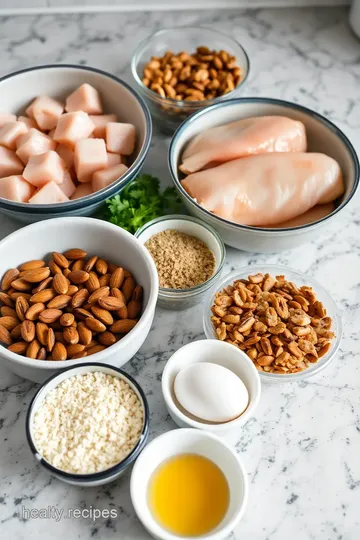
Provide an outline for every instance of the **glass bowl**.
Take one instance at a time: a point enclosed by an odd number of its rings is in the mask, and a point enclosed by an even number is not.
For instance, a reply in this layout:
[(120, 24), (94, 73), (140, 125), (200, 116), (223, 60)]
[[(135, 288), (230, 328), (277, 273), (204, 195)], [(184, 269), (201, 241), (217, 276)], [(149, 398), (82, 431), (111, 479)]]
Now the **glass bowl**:
[(260, 273), (268, 273), (273, 276), (280, 275), (284, 275), (287, 280), (293, 282), (298, 286), (308, 285), (312, 287), (317, 297), (323, 304), (327, 311), (327, 316), (332, 317), (332, 325), (331, 329), (335, 334), (336, 337), (331, 341), (332, 346), (329, 352), (316, 362), (306, 369), (300, 372), (289, 374), (279, 374), (269, 373), (261, 371), (259, 372), (262, 382), (271, 383), (285, 383), (299, 381), (307, 379), (317, 374), (329, 365), (334, 358), (339, 348), (342, 336), (343, 328), (340, 314), (336, 305), (329, 294), (317, 281), (305, 274), (287, 267), (279, 265), (251, 265), (236, 270), (227, 275), (218, 283), (216, 288), (212, 290), (205, 302), (204, 307), (203, 325), (205, 334), (208, 339), (216, 339), (212, 323), (210, 319), (212, 314), (211, 307), (214, 302), (215, 294), (238, 279), (247, 279), (248, 275)]
[(224, 243), (216, 231), (210, 226), (198, 219), (192, 217), (181, 215), (169, 215), (157, 218), (149, 222), (139, 229), (135, 235), (143, 245), (151, 236), (167, 229), (174, 229), (193, 236), (205, 242), (215, 257), (215, 269), (214, 273), (207, 281), (189, 289), (175, 289), (159, 287), (158, 300), (157, 304), (161, 307), (174, 310), (180, 310), (189, 308), (203, 301), (207, 293), (219, 280), (224, 266), (226, 254)]
[[(171, 135), (183, 121), (193, 113), (207, 106), (238, 96), (247, 78), (250, 67), (249, 60), (246, 52), (238, 42), (225, 34), (209, 28), (193, 27), (177, 27), (158, 31), (143, 41), (134, 52), (131, 63), (132, 74), (137, 84), (137, 90), (146, 101), (151, 113), (152, 117), (158, 128)], [(213, 49), (226, 51), (236, 58), (237, 64), (241, 69), (243, 76), (241, 81), (234, 90), (211, 100), (195, 101), (181, 101), (161, 96), (144, 85), (142, 81), (144, 67), (150, 61), (152, 56), (162, 56), (169, 50), (176, 54), (182, 51), (193, 52), (198, 46), (207, 46)]]

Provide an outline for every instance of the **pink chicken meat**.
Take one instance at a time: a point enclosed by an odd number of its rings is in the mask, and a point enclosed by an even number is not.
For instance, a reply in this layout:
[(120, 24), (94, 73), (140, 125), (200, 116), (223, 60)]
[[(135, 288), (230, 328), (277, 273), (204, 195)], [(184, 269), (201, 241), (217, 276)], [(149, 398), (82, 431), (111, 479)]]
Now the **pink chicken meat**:
[(335, 160), (323, 154), (311, 153), (273, 153), (247, 157), (231, 161), (220, 166), (190, 175), (182, 181), (182, 185), (189, 195), (207, 210), (227, 220), (244, 225), (257, 226), (272, 226), (289, 220), (304, 213), (317, 204), (325, 204), (333, 201), (343, 193), (344, 187), (340, 167)]
[(305, 152), (307, 147), (305, 127), (301, 122), (279, 116), (268, 116), (266, 117), (257, 117), (244, 119), (224, 125), (209, 129), (193, 138), (186, 148), (182, 155), (182, 163), (179, 168), (185, 174), (189, 174), (206, 169), (225, 162), (250, 155), (277, 152)]

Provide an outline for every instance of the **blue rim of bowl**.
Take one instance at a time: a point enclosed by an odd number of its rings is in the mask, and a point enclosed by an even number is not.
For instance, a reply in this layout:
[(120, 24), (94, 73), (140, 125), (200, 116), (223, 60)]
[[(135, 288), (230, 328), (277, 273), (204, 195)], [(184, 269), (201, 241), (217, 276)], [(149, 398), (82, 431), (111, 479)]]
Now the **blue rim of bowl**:
[[(134, 79), (144, 93), (152, 99), (156, 97), (159, 102), (165, 102), (174, 106), (183, 108), (185, 112), (187, 108), (191, 108), (195, 105), (198, 107), (208, 106), (219, 103), (227, 99), (243, 86), (249, 75), (250, 71), (250, 59), (245, 49), (235, 38), (213, 28), (204, 26), (195, 27), (191, 26), (181, 26), (162, 29), (152, 34), (143, 40), (134, 51), (131, 61), (131, 71)], [(241, 49), (244, 55), (246, 63), (246, 68), (245, 76), (237, 86), (229, 93), (211, 100), (193, 101), (176, 100), (168, 97), (163, 97), (161, 96), (144, 85), (138, 73), (136, 61), (140, 53), (146, 44), (155, 37), (175, 30), (193, 30), (197, 32), (200, 30), (204, 30), (211, 31), (232, 41)]]
[(210, 225), (198, 218), (179, 214), (170, 214), (153, 219), (138, 229), (134, 235), (137, 238), (150, 227), (159, 222), (176, 219), (177, 220), (189, 221), (195, 223), (208, 230), (214, 237), (218, 243), (221, 250), (221, 259), (217, 270), (208, 280), (193, 287), (185, 289), (178, 289), (159, 287), (159, 294), (177, 294), (202, 292), (204, 289), (206, 290), (214, 284), (219, 277), (223, 269), (226, 258), (226, 247), (219, 233)]
[(145, 117), (146, 131), (144, 142), (138, 156), (134, 162), (123, 176), (108, 187), (98, 192), (98, 194), (92, 194), (73, 201), (68, 201), (61, 203), (43, 205), (39, 204), (30, 205), (27, 203), (19, 203), (0, 198), (0, 209), (4, 209), (12, 211), (20, 211), (29, 214), (47, 214), (50, 212), (54, 214), (60, 214), (68, 210), (75, 210), (101, 203), (118, 192), (125, 187), (140, 170), (148, 153), (150, 147), (152, 135), (152, 122), (149, 110), (143, 98), (126, 82), (114, 75), (97, 68), (73, 64), (46, 64), (24, 69), (8, 74), (0, 78), (0, 84), (6, 80), (28, 72), (50, 69), (57, 69), (66, 68), (80, 70), (87, 72), (93, 72), (113, 80), (121, 85), (135, 97), (141, 107)]
[[(149, 406), (144, 392), (138, 382), (131, 376), (122, 370), (109, 364), (94, 362), (87, 362), (89, 363), (79, 364), (61, 370), (50, 377), (42, 384), (32, 399), (28, 408), (25, 423), (26, 438), (32, 452), (37, 461), (49, 471), (53, 474), (57, 475), (69, 480), (88, 482), (92, 482), (107, 478), (121, 472), (134, 462), (143, 449), (147, 441), (149, 433)], [(117, 372), (127, 379), (134, 385), (142, 399), (144, 408), (144, 425), (138, 442), (128, 456), (121, 462), (103, 471), (97, 473), (83, 474), (68, 473), (53, 466), (42, 457), (33, 442), (30, 429), (30, 423), (34, 404), (38, 396), (48, 384), (54, 379), (65, 372), (75, 370), (80, 367), (95, 367), (110, 369)], [(36, 456), (41, 456), (39, 460)]]
[[(272, 98), (251, 97), (247, 98), (237, 98), (221, 102), (202, 109), (194, 113), (187, 119), (182, 122), (175, 132), (171, 140), (168, 153), (168, 166), (174, 185), (190, 203), (206, 215), (228, 226), (242, 230), (260, 231), (263, 233), (267, 233), (291, 231), (298, 231), (308, 229), (326, 221), (333, 217), (349, 203), (355, 194), (359, 185), (360, 164), (357, 154), (352, 144), (346, 135), (332, 122), (320, 114), (304, 106), (284, 100), (274, 99)], [(293, 109), (296, 109), (313, 117), (324, 125), (333, 132), (344, 144), (348, 150), (354, 164), (355, 174), (354, 184), (347, 198), (332, 212), (328, 215), (314, 222), (307, 224), (294, 227), (278, 228), (273, 228), (255, 227), (236, 223), (225, 219), (212, 213), (204, 208), (191, 197), (182, 186), (177, 174), (173, 169), (171, 156), (174, 152), (174, 148), (179, 137), (187, 126), (191, 124), (199, 118), (217, 108), (230, 106), (243, 103), (256, 103), (277, 105)]]

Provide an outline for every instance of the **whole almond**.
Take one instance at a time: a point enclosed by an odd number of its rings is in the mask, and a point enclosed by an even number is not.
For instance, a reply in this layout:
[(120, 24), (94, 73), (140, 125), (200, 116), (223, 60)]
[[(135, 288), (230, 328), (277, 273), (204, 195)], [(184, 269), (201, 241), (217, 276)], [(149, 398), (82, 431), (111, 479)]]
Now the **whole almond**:
[(100, 344), (107, 346), (111, 346), (112, 345), (117, 341), (115, 335), (112, 333), (108, 331), (104, 331), (106, 332), (101, 333), (98, 338)]
[(69, 260), (77, 260), (85, 258), (87, 255), (87, 254), (84, 250), (77, 248), (73, 248), (64, 252), (64, 256)]
[(44, 267), (46, 264), (44, 260), (30, 260), (32, 261), (28, 261), (22, 264), (19, 268), (20, 271), (26, 271)]
[(69, 275), (68, 274), (68, 279), (74, 284), (76, 285), (84, 283), (89, 279), (89, 274), (86, 272), (82, 270), (78, 270), (74, 271), (71, 271)]
[(16, 314), (20, 321), (24, 321), (25, 319), (25, 315), (29, 308), (29, 304), (27, 300), (22, 296), (21, 296), (16, 299), (15, 306)]
[(77, 271), (81, 270), (82, 272), (84, 269), (85, 263), (85, 259), (81, 259), (73, 262), (70, 268), (71, 268), (71, 271)]
[(104, 350), (105, 350), (106, 347), (103, 345), (98, 344), (91, 347), (90, 347), (86, 350), (87, 354), (87, 356), (89, 356), (93, 354), (95, 354)]
[[(47, 335), (46, 346), (48, 351), (51, 352), (55, 344), (56, 340), (55, 334), (54, 330), (50, 327), (48, 330)], [(62, 336), (62, 333), (61, 334)]]
[(89, 345), (92, 340), (92, 331), (82, 322), (81, 321), (78, 325), (77, 330), (78, 330), (80, 343), (84, 345)]
[(142, 301), (140, 300), (131, 300), (127, 306), (128, 314), (129, 319), (134, 319), (138, 318), (141, 313), (142, 309)]
[(89, 273), (93, 268), (96, 263), (97, 259), (98, 261), (98, 256), (93, 256), (89, 258), (84, 267), (84, 270)]
[(4, 275), (1, 282), (1, 287), (3, 291), (7, 291), (11, 287), (11, 283), (15, 280), (16, 280), (20, 273), (18, 269), (16, 268), (12, 268), (7, 271)]
[(26, 271), (23, 275), (22, 279), (30, 283), (38, 283), (46, 279), (50, 276), (50, 268), (48, 267), (44, 267), (42, 268), (38, 268), (31, 270)]
[(30, 344), (29, 342), (26, 352), (26, 357), (34, 359), (36, 359), (38, 354), (41, 347), (39, 343), (35, 338)]
[(121, 290), (123, 293), (127, 302), (131, 299), (136, 286), (136, 283), (133, 277), (127, 277), (124, 281), (122, 285)]
[(83, 358), (87, 356), (87, 352), (85, 350), (82, 352), (80, 352), (74, 355), (73, 355), (71, 359), (79, 359)]
[(111, 274), (113, 274), (117, 268), (118, 268), (120, 267), (116, 264), (109, 262), (108, 263), (108, 268), (107, 272)]
[(41, 345), (45, 346), (47, 345), (48, 333), (49, 329), (47, 325), (46, 324), (41, 322), (37, 322), (36, 325), (36, 336)]
[(51, 308), (50, 309), (46, 309), (41, 312), (39, 316), (39, 320), (44, 323), (49, 324), (53, 323), (58, 320), (61, 316), (63, 312), (59, 309)]
[(73, 345), (78, 343), (79, 341), (79, 335), (76, 329), (76, 328), (69, 326), (71, 327), (65, 327), (63, 331), (63, 333), (64, 341), (69, 344)]
[(101, 287), (95, 291), (89, 296), (88, 301), (91, 304), (93, 304), (97, 303), (100, 298), (108, 296), (110, 291), (109, 287), (105, 286), (106, 287)]
[(89, 274), (89, 278), (87, 282), (86, 281), (86, 286), (87, 290), (91, 293), (100, 288), (100, 284), (99, 279), (96, 273), (92, 271)]
[(82, 306), (89, 298), (89, 292), (85, 289), (81, 289), (72, 296), (71, 302), (71, 306), (74, 308), (78, 308)]
[(120, 290), (116, 288), (111, 288), (110, 293), (111, 296), (121, 299), (124, 304), (126, 304), (126, 300), (124, 295), (121, 290)]
[(95, 317), (99, 320), (104, 324), (108, 326), (112, 324), (113, 324), (114, 320), (111, 314), (108, 310), (102, 308), (95, 305), (91, 307), (91, 310)]
[(41, 347), (37, 355), (37, 359), (40, 360), (46, 360), (47, 355), (47, 351), (46, 351), (45, 347)]
[(54, 262), (61, 268), (68, 268), (70, 263), (69, 262), (66, 257), (62, 254), (57, 252), (53, 252), (52, 255)]
[(19, 319), (17, 317), (9, 316), (2, 316), (4, 317), (0, 317), (0, 325), (7, 329), (10, 333), (19, 323)]
[(115, 312), (116, 317), (117, 317), (120, 319), (128, 319), (128, 310), (126, 305), (124, 304), (120, 309)]
[(63, 270), (59, 265), (58, 266), (54, 260), (51, 260), (49, 263), (49, 267), (51, 272), (54, 276), (58, 274), (62, 274), (62, 270)]
[(72, 285), (69, 285), (66, 295), (67, 293), (70, 296), (76, 295), (74, 294), (79, 291), (79, 288), (77, 286), (70, 284)]
[(122, 319), (124, 320), (119, 320), (113, 323), (114, 324), (110, 326), (110, 331), (116, 333), (127, 333), (134, 328), (138, 321), (130, 319)]
[(8, 350), (12, 352), (17, 354), (24, 355), (26, 352), (28, 345), (28, 343), (23, 341), (19, 341), (21, 342), (12, 343), (14, 344), (9, 345)]
[(46, 303), (53, 299), (56, 294), (52, 289), (44, 289), (38, 292), (37, 292), (31, 296), (30, 301), (32, 303)]
[(62, 274), (56, 274), (53, 279), (53, 281), (52, 286), (56, 293), (61, 295), (63, 294), (67, 294), (68, 292), (69, 286), (67, 278)]
[(102, 275), (106, 274), (108, 270), (108, 266), (107, 262), (103, 259), (100, 259), (100, 258), (96, 261), (95, 266), (95, 267), (98, 273)]
[[(10, 295), (11, 297), (11, 298), (15, 303), (17, 298), (22, 297), (28, 301), (29, 302), (32, 295), (28, 293), (17, 291), (13, 292), (12, 291)], [(10, 289), (9, 292), (10, 294)]]
[(67, 279), (68, 277), (71, 272), (70, 268), (67, 268), (63, 269), (63, 274)]
[(44, 310), (45, 310), (45, 305), (42, 303), (37, 303), (30, 306), (25, 315), (26, 319), (33, 321), (37, 319), (38, 319), (40, 313)]
[(69, 327), (70, 326), (74, 323), (75, 319), (74, 315), (71, 313), (64, 313), (60, 318), (60, 324), (65, 327)]
[(120, 289), (121, 286), (124, 280), (124, 272), (123, 268), (119, 267), (111, 274), (110, 283), (110, 287), (112, 288), (116, 288)]
[(0, 301), (2, 304), (13, 308), (15, 304), (14, 305), (14, 301), (10, 298), (10, 296), (4, 292), (0, 292)]
[(21, 325), (21, 336), (23, 340), (29, 343), (30, 343), (34, 340), (35, 336), (35, 323), (29, 320), (24, 320)]
[(52, 309), (62, 309), (68, 305), (71, 301), (72, 297), (68, 295), (59, 295), (54, 298), (47, 304), (47, 308)]
[(16, 317), (18, 316), (16, 310), (7, 306), (2, 306), (0, 309), (1, 316), (11, 316)]
[(45, 289), (47, 289), (51, 287), (53, 279), (52, 277), (49, 277), (44, 280), (35, 288), (34, 288), (32, 292), (35, 294)]
[[(72, 358), (76, 355), (78, 355), (84, 351), (85, 351), (85, 345), (78, 343), (76, 344), (69, 345), (65, 348), (67, 349), (67, 354), (68, 358)], [(78, 356), (76, 357), (81, 358), (81, 356)]]
[(51, 355), (51, 359), (55, 361), (63, 361), (67, 359), (67, 350), (65, 346), (65, 345), (60, 342), (56, 342), (52, 350)]
[(21, 338), (21, 327), (22, 323), (19, 323), (18, 325), (14, 327), (10, 333), (11, 339), (13, 340), (17, 340)]
[(74, 315), (78, 320), (83, 321), (87, 318), (93, 318), (93, 316), (91, 312), (82, 308), (77, 308), (73, 310)]
[(120, 309), (120, 308), (124, 306), (124, 305), (123, 301), (119, 298), (111, 296), (103, 296), (105, 297), (100, 297), (98, 300), (98, 304), (104, 309), (111, 311), (115, 311)]
[(13, 281), (11, 285), (14, 290), (24, 292), (31, 290), (31, 283), (30, 283), (22, 278), (21, 278)]
[(135, 288), (132, 296), (132, 300), (141, 300), (143, 296), (143, 287), (139, 285), (138, 284)]
[(100, 321), (96, 319), (93, 317), (89, 317), (85, 319), (85, 323), (88, 328), (94, 332), (103, 332), (106, 330), (106, 326)]
[(0, 344), (7, 345), (11, 345), (12, 341), (9, 331), (4, 327), (2, 326), (0, 326)]
[(100, 276), (99, 281), (101, 287), (108, 286), (109, 286), (110, 282), (111, 275), (109, 274), (105, 274)]

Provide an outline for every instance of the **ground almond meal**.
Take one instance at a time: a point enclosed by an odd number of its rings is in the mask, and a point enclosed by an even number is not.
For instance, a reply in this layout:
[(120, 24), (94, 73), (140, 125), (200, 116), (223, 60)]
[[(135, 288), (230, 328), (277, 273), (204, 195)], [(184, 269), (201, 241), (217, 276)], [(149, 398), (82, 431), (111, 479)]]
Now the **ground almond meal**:
[(206, 281), (213, 275), (215, 267), (215, 256), (205, 243), (197, 238), (176, 230), (168, 229), (152, 236), (145, 244), (153, 259), (156, 265), (158, 273), (160, 287), (176, 289), (187, 289), (198, 285)]
[(34, 415), (33, 428), (33, 436), (35, 445), (40, 454), (52, 465), (63, 471), (78, 474), (94, 473), (108, 469), (123, 460), (131, 451), (139, 440), (143, 426), (143, 407), (135, 393), (126, 382), (116, 377), (100, 372), (94, 372), (74, 376), (64, 381), (48, 393), (44, 401)]

